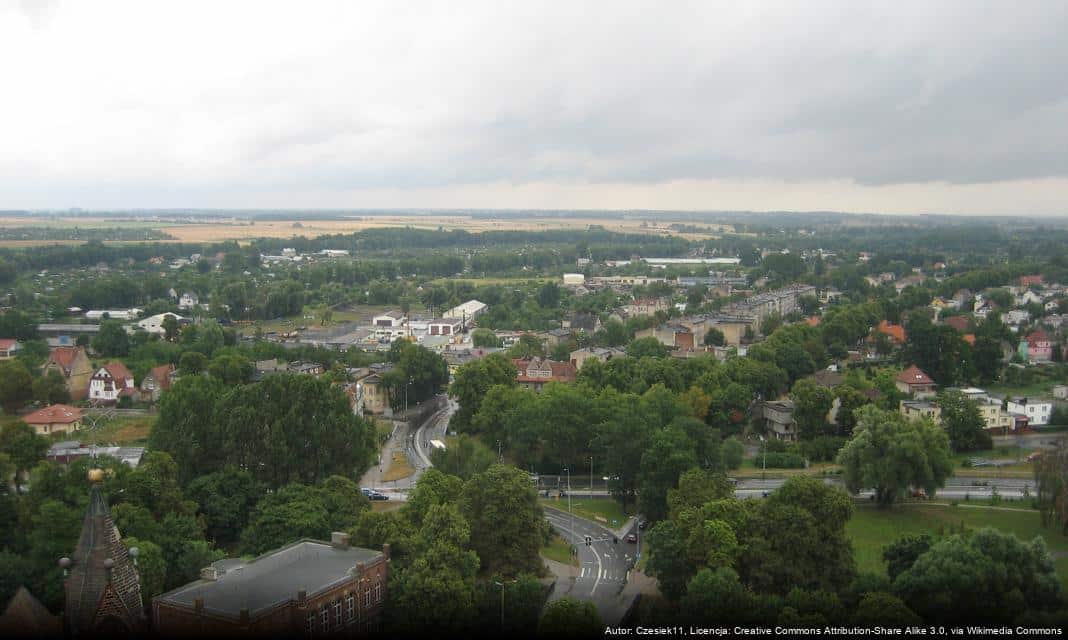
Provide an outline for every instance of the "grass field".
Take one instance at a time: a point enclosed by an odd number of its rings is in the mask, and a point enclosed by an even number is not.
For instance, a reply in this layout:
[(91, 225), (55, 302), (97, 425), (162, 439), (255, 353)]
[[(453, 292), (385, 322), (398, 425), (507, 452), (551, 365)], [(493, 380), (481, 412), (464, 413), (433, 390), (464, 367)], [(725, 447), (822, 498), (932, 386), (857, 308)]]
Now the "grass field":
[[(613, 499), (572, 498), (571, 503), (571, 508), (574, 515), (599, 522), (606, 525), (610, 528), (618, 528), (623, 524), (627, 517), (634, 514), (634, 505), (629, 506), (628, 513), (624, 514), (620, 503)], [(546, 499), (542, 498), (541, 503), (566, 512), (568, 508), (568, 501), (566, 497), (558, 499), (554, 497)]]
[(64, 435), (61, 439), (70, 440), (79, 440), (85, 444), (133, 446), (145, 444), (157, 416), (124, 416), (115, 418), (103, 424), (95, 430), (84, 429), (69, 435)]
[(382, 481), (385, 482), (393, 481), (411, 476), (416, 471), (411, 465), (406, 454), (402, 452), (393, 451), (389, 467), (382, 476)]
[(963, 522), (966, 527), (974, 529), (990, 526), (1007, 533), (1011, 533), (1028, 542), (1036, 536), (1043, 536), (1050, 551), (1055, 554), (1058, 574), (1063, 585), (1068, 589), (1068, 538), (1051, 529), (1042, 528), (1039, 513), (1034, 510), (1008, 506), (992, 507), (922, 503), (907, 503), (885, 510), (866, 505), (859, 506), (845, 529), (853, 544), (858, 570), (885, 573), (885, 566), (881, 559), (882, 548), (903, 535), (925, 533), (938, 534), (940, 530), (948, 531), (951, 526), (958, 526)]
[(548, 544), (542, 547), (540, 552), (542, 556), (549, 559), (563, 564), (578, 565), (577, 557), (570, 554), (570, 546), (560, 535), (554, 535)]

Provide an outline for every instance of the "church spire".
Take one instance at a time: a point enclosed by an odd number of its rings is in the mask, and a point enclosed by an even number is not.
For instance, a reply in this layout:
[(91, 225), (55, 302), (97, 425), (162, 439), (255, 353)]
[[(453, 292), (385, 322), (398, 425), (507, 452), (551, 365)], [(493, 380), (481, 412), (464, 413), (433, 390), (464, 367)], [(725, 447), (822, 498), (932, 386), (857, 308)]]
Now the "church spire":
[(91, 485), (89, 502), (77, 546), (71, 557), (60, 559), (60, 566), (69, 571), (65, 584), (66, 599), (65, 618), (71, 635), (95, 635), (105, 632), (122, 634), (143, 630), (144, 614), (138, 574), (133, 558), (137, 553), (126, 549), (100, 489), (104, 474), (99, 468), (88, 472)]

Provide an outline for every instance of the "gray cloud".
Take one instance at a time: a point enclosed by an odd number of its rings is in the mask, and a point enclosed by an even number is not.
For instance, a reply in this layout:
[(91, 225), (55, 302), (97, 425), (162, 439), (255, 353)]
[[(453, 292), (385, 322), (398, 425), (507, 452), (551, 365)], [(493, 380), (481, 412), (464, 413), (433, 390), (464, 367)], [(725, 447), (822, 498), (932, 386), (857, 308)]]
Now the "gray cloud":
[[(1025, 4), (964, 2), (882, 4), (814, 2), (783, 6), (742, 3), (488, 3), (452, 6), (379, 3), (297, 5), (184, 3), (135, 13), (129, 6), (22, 3), (26, 21), (0, 21), (0, 57), (25, 61), (9, 83), (18, 103), (0, 106), (0, 190), (20, 199), (0, 206), (53, 205), (54, 194), (111, 201), (123, 190), (148, 199), (131, 207), (181, 197), (283, 196), (290, 207), (305, 194), (337, 193), (338, 206), (356, 206), (360, 190), (464, 190), (480, 185), (560, 185), (562, 193), (583, 185), (663, 185), (700, 180), (744, 194), (746, 181), (853, 184), (872, 189), (896, 185), (967, 185), (1068, 177), (1068, 4), (1050, 1)], [(842, 188), (826, 187), (827, 208), (849, 200)]]

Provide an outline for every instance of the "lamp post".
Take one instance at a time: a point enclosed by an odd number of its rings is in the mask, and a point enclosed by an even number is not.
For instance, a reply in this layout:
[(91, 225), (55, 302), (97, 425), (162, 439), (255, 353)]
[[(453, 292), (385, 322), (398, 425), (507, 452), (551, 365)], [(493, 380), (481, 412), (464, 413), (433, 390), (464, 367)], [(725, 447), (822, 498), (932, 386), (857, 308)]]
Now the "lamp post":
[(762, 481), (766, 480), (766, 441), (765, 437), (761, 435), (760, 439), (763, 445), (763, 452), (762, 475)]
[(565, 467), (563, 470), (567, 473), (567, 486), (568, 508), (570, 524), (570, 532), (573, 538), (575, 535), (574, 524), (574, 520), (572, 508), (571, 496), (570, 473), (569, 468)]
[(593, 470), (593, 463), (594, 459), (592, 455), (589, 457), (590, 465), (590, 498), (593, 498), (594, 481)]
[(505, 588), (506, 584), (513, 584), (517, 582), (517, 578), (509, 581), (494, 581), (494, 584), (501, 588), (501, 630), (504, 631), (505, 615)]

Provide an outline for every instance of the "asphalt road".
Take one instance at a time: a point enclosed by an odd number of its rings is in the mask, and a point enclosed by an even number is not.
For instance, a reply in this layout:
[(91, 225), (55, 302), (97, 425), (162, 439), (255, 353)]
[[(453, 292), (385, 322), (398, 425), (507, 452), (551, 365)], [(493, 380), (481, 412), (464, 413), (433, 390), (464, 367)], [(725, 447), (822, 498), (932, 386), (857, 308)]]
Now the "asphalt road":
[[(593, 602), (606, 624), (615, 624), (620, 620), (628, 603), (621, 595), (628, 578), (628, 573), (637, 560), (638, 544), (625, 542), (625, 535), (637, 531), (637, 524), (632, 520), (626, 529), (616, 532), (607, 529), (594, 522), (577, 517), (572, 519), (567, 512), (547, 507), (544, 510), (547, 519), (564, 539), (577, 546), (580, 565), (572, 568), (573, 578), (567, 581), (559, 581), (549, 600), (561, 599), (565, 596)], [(585, 545), (585, 535), (593, 539), (590, 546)], [(619, 539), (619, 543), (613, 543), (614, 536)]]

